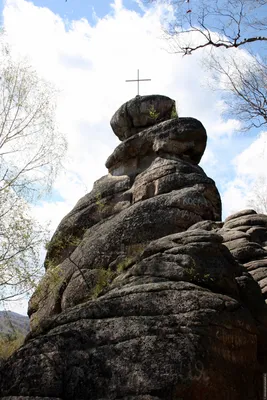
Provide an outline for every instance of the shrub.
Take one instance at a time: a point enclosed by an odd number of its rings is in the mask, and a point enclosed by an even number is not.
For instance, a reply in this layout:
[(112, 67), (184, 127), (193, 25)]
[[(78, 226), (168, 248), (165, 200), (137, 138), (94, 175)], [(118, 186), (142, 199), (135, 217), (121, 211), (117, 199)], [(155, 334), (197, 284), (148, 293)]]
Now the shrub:
[(17, 349), (21, 347), (24, 341), (25, 337), (23, 334), (17, 331), (18, 332), (15, 332), (11, 335), (1, 335), (0, 338), (0, 360), (5, 360), (11, 356)]

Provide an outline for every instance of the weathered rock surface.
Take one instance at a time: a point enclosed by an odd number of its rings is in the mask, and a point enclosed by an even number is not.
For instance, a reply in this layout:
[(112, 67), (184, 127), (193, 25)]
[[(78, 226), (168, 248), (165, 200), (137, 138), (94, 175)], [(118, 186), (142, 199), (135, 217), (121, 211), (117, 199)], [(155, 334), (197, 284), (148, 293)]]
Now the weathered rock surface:
[[(243, 267), (235, 261), (226, 247), (222, 245), (222, 237), (216, 234), (198, 230), (169, 235), (150, 243), (133, 264), (125, 267), (101, 293), (97, 299), (77, 306), (43, 322), (37, 331), (32, 333), (25, 346), (9, 359), (1, 373), (1, 394), (8, 396), (22, 395), (66, 399), (186, 399), (256, 399), (261, 389), (260, 371), (263, 366), (257, 356), (260, 344), (260, 332), (264, 327), (266, 311), (259, 287)], [(252, 304), (250, 296), (254, 299)]]
[[(221, 200), (213, 180), (207, 177), (203, 170), (197, 165), (205, 149), (207, 137), (203, 124), (192, 118), (176, 119), (160, 123), (133, 136), (121, 143), (107, 161), (110, 174), (99, 179), (95, 184), (92, 192), (82, 198), (68, 215), (61, 222), (50, 243), (45, 264), (49, 270), (31, 300), (29, 306), (29, 312), (33, 326), (40, 323), (42, 319), (61, 312), (94, 296), (100, 270), (110, 270), (121, 261), (123, 251), (129, 258), (150, 241), (175, 232), (182, 232), (197, 222), (208, 220), (220, 221), (221, 217)], [(54, 266), (58, 266), (56, 272)]]
[(29, 312), (33, 324), (39, 323), (44, 318), (58, 313), (84, 301), (93, 296), (97, 282), (100, 269), (108, 269), (119, 263), (124, 251), (130, 257), (151, 240), (176, 232), (181, 232), (197, 222), (209, 219), (219, 221), (221, 216), (221, 203), (219, 195), (213, 181), (207, 177), (201, 168), (181, 159), (169, 159), (158, 157), (144, 172), (139, 174), (132, 183), (128, 176), (114, 177), (109, 175), (96, 182), (93, 191), (78, 202), (75, 208), (63, 220), (52, 238), (46, 261), (47, 267), (59, 266), (55, 273), (53, 268), (44, 278), (40, 286), (41, 290), (37, 290), (30, 301)]
[(242, 263), (250, 274), (259, 285), (266, 302), (267, 302), (267, 215), (261, 214), (257, 214), (255, 210), (247, 209), (229, 216), (224, 223), (209, 221), (205, 221), (192, 225), (188, 230), (193, 230), (199, 228), (209, 231), (213, 231), (221, 235), (223, 239), (223, 243), (230, 251), (237, 262)]
[[(82, 208), (77, 204), (77, 211), (73, 210), (69, 218), (63, 220), (52, 240), (51, 247), (47, 257), (47, 265), (60, 265), (57, 276), (55, 276), (54, 269), (44, 277), (41, 289), (36, 291), (30, 302), (29, 312), (32, 317), (38, 323), (44, 318), (62, 311), (93, 296), (99, 273), (99, 270), (112, 268), (120, 262), (123, 252), (126, 252), (128, 258), (144, 247), (145, 244), (154, 239), (165, 236), (174, 232), (182, 232), (194, 223), (208, 219), (219, 220), (220, 216), (221, 205), (219, 196), (213, 181), (206, 177), (199, 166), (196, 173), (188, 174), (184, 174), (184, 180), (188, 186), (179, 189), (179, 181), (175, 182), (171, 191), (171, 173), (159, 180), (159, 192), (154, 195), (146, 191), (146, 187), (151, 187), (153, 180), (147, 183), (144, 176), (132, 186), (131, 202), (123, 202), (123, 205), (117, 204), (117, 210), (122, 210), (110, 216), (109, 211), (113, 209), (105, 209), (106, 199), (103, 197), (103, 207), (99, 205), (95, 208), (95, 214), (91, 213), (91, 218), (87, 217), (87, 212), (93, 209), (92, 205)], [(185, 162), (177, 163), (170, 161), (175, 170), (182, 166), (188, 167)], [(100, 221), (84, 230), (85, 225), (98, 220)], [(84, 219), (88, 222), (83, 224)], [(162, 160), (157, 160), (158, 164)]]
[(263, 214), (258, 214), (253, 210), (244, 210), (227, 218), (221, 233), (224, 239), (224, 243), (229, 249), (236, 260), (244, 265), (252, 276), (258, 283), (262, 291), (264, 297), (267, 303), (267, 216)]
[[(206, 131), (200, 122), (191, 118), (169, 119), (173, 100), (148, 96), (127, 103), (114, 115), (112, 124), (117, 134), (124, 140), (107, 160), (109, 174), (96, 181), (92, 192), (83, 197), (62, 221), (51, 240), (46, 259), (46, 274), (30, 301), (31, 331), (24, 346), (11, 357), (0, 371), (0, 399), (129, 400), (260, 400), (262, 393), (262, 373), (267, 367), (267, 310), (263, 295), (266, 263), (267, 217), (248, 209), (221, 222), (221, 199), (214, 183), (198, 165), (206, 145)], [(152, 105), (161, 112), (154, 126), (146, 117)]]
[(148, 96), (137, 96), (124, 104), (117, 110), (111, 120), (111, 127), (120, 140), (124, 140), (148, 127), (170, 119), (176, 115), (175, 101), (166, 96), (158, 95), (152, 95)]
[(179, 158), (198, 165), (205, 150), (207, 138), (206, 131), (202, 124), (197, 120), (193, 118), (175, 118), (158, 124), (139, 133), (132, 136), (128, 139), (124, 141), (115, 149), (113, 153), (108, 159), (106, 163), (109, 173), (116, 176), (124, 175), (135, 176), (149, 167), (156, 157), (161, 156), (167, 158)]

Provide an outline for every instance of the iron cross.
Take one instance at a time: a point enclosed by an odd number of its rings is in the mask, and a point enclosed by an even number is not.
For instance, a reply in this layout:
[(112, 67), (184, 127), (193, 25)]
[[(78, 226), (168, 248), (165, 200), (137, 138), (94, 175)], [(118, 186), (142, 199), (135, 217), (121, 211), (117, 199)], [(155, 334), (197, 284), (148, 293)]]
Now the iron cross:
[(137, 93), (138, 91), (137, 95), (139, 96), (139, 82), (142, 81), (151, 81), (151, 79), (140, 79), (139, 76), (139, 68), (137, 71), (137, 80), (126, 80), (126, 82), (137, 82)]

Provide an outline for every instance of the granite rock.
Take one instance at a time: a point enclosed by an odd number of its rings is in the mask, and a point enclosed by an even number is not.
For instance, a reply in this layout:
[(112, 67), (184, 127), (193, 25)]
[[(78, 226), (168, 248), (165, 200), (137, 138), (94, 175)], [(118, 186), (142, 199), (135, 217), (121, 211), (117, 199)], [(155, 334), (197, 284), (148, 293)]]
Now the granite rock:
[(120, 140), (124, 140), (148, 127), (177, 116), (175, 105), (175, 101), (166, 96), (158, 95), (150, 95), (148, 96), (137, 96), (124, 104), (118, 109), (112, 118), (110, 123), (113, 130)]
[(260, 400), (262, 393), (262, 373), (267, 369), (267, 307), (264, 297), (267, 292), (267, 232), (267, 217), (248, 209), (221, 221), (221, 197), (213, 180), (209, 178), (198, 164), (204, 152), (207, 138), (205, 129), (200, 122), (192, 118), (172, 118), (174, 102), (163, 96), (145, 96), (126, 103), (114, 116), (111, 123), (116, 133), (123, 141), (108, 159), (106, 165), (110, 172), (95, 183), (92, 192), (84, 196), (60, 223), (50, 243), (45, 263), (46, 273), (30, 301), (31, 330), (23, 346), (12, 355), (0, 369), (0, 399), (19, 400), (167, 400)]
[(198, 164), (205, 150), (207, 138), (206, 131), (201, 122), (193, 118), (176, 118), (158, 124), (150, 128), (143, 130), (139, 133), (132, 136), (121, 143), (107, 160), (106, 165), (110, 174), (117, 176), (124, 175), (135, 176), (149, 167), (154, 160), (159, 156), (167, 158), (182, 159), (193, 164)]
[[(191, 231), (169, 235), (151, 242), (139, 256), (138, 260), (125, 267), (99, 295), (97, 299), (86, 302), (45, 320), (29, 336), (26, 344), (8, 360), (0, 375), (0, 393), (4, 396), (33, 396), (64, 399), (95, 399), (162, 399), (166, 400), (182, 398), (186, 400), (256, 399), (261, 390), (261, 378), (260, 369), (265, 367), (257, 356), (259, 350), (263, 354), (264, 348), (261, 344), (261, 335), (266, 334), (266, 308), (259, 287), (243, 266), (237, 263), (223, 244), (221, 235), (197, 229)], [(253, 308), (248, 295), (251, 291), (254, 297)]]
[(241, 261), (251, 275), (258, 283), (261, 289), (266, 302), (267, 302), (267, 216), (263, 214), (258, 214), (253, 210), (244, 210), (227, 218), (222, 229), (221, 233), (224, 239), (224, 243), (228, 247), (232, 254), (239, 263)]

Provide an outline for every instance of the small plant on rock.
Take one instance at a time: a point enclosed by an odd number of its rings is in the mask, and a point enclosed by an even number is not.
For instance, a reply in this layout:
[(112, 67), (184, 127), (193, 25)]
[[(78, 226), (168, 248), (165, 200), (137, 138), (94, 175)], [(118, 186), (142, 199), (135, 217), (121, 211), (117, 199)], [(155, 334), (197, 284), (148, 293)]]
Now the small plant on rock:
[(105, 204), (104, 203), (100, 192), (99, 191), (96, 195), (96, 206), (97, 206), (99, 211), (102, 211), (105, 206)]
[(16, 331), (11, 335), (0, 335), (0, 360), (5, 360), (11, 356), (17, 349), (21, 347), (24, 341), (25, 337), (22, 333)]
[(57, 296), (59, 292), (61, 287), (65, 284), (65, 280), (61, 266), (61, 265), (56, 266), (50, 263), (49, 264), (48, 269), (46, 273), (42, 279), (37, 286), (31, 298), (30, 303), (32, 309), (37, 310), (40, 303), (44, 301), (49, 295)]
[(191, 267), (192, 268), (186, 268), (185, 270), (187, 273), (190, 279), (200, 283), (207, 283), (210, 281), (214, 281), (214, 278), (211, 278), (211, 274), (207, 273), (208, 274), (201, 274), (198, 272), (196, 272), (195, 268)]
[(151, 119), (156, 120), (159, 118), (160, 114), (161, 113), (157, 112), (154, 106), (155, 105), (151, 105), (150, 109), (149, 110), (149, 115)]
[(132, 257), (127, 257), (121, 261), (117, 266), (117, 269), (116, 269), (118, 273), (120, 273), (124, 272), (127, 268), (127, 267), (131, 265), (134, 260), (134, 258)]
[(99, 268), (98, 271), (97, 283), (96, 284), (93, 291), (92, 296), (93, 298), (97, 298), (102, 291), (111, 283), (115, 276), (115, 272), (110, 269), (111, 268), (106, 269), (102, 268)]
[(174, 105), (171, 112), (171, 117), (172, 119), (177, 118), (178, 118), (178, 115), (175, 105)]

